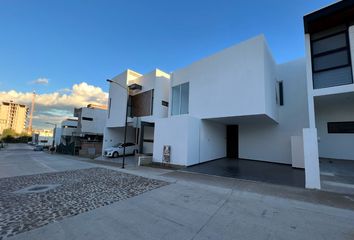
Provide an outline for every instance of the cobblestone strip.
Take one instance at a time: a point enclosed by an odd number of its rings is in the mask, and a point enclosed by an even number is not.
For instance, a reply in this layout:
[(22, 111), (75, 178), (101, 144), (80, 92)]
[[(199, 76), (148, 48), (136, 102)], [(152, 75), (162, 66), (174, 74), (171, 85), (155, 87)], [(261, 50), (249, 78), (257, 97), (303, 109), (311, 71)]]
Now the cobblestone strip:
[[(43, 226), (49, 223), (60, 220), (66, 217), (77, 215), (84, 212), (141, 194), (148, 191), (167, 185), (169, 183), (161, 181), (137, 176), (103, 168), (91, 168), (85, 169), (61, 172), (50, 173), (4, 178), (0, 179), (0, 239), (8, 237)], [(21, 193), (21, 189), (36, 185), (56, 185), (56, 187), (44, 192), (33, 193)]]

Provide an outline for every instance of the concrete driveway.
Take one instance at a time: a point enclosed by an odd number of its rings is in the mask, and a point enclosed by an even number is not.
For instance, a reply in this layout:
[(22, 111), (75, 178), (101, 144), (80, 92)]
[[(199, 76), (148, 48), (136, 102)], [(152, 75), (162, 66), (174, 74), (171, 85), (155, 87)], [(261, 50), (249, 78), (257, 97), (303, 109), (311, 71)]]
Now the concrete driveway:
[[(121, 181), (119, 174), (123, 173), (129, 175), (122, 175), (122, 180), (127, 176), (134, 181), (126, 186), (132, 186), (133, 182), (143, 182), (153, 180), (165, 182), (166, 185), (138, 193), (133, 196), (100, 206), (81, 213), (50, 221), (45, 225), (14, 235), (10, 239), (137, 239), (294, 239), (354, 239), (354, 196), (307, 190), (297, 188), (245, 181), (235, 179), (211, 176), (200, 174), (141, 167), (130, 167), (124, 170), (112, 165), (98, 165), (92, 162), (87, 162), (83, 159), (62, 155), (51, 155), (41, 152), (37, 153), (30, 150), (12, 150), (10, 146), (8, 150), (0, 152), (0, 177), (5, 177), (30, 174), (35, 174), (36, 178), (43, 179), (43, 172), (51, 179), (62, 179), (61, 174), (68, 173), (75, 179), (72, 175), (72, 169), (76, 173), (88, 169), (97, 168), (110, 170), (113, 178), (109, 178), (108, 184), (117, 177), (112, 183)], [(69, 194), (73, 194), (72, 198), (68, 197), (61, 201), (62, 205), (68, 204), (75, 199), (75, 189), (65, 189)], [(92, 175), (92, 179), (85, 177), (85, 187), (97, 186), (94, 179), (101, 182), (96, 176)], [(97, 196), (97, 191), (106, 191), (98, 186), (89, 194)], [(0, 194), (0, 206), (6, 204), (5, 200)], [(10, 182), (17, 177), (6, 179)], [(122, 189), (127, 188), (123, 181)], [(60, 177), (54, 178), (52, 173)], [(0, 218), (4, 216), (0, 211)], [(113, 195), (109, 193), (106, 197)]]

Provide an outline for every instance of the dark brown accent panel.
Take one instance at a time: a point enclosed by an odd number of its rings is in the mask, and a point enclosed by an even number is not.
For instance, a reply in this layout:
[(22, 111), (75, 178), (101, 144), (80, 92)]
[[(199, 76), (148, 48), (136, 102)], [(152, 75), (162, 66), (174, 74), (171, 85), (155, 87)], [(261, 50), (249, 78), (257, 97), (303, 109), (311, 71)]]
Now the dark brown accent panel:
[(150, 116), (152, 112), (152, 104), (153, 94), (153, 90), (151, 90), (133, 96), (131, 97), (132, 105), (132, 116), (135, 117)]
[(354, 21), (354, 0), (345, 0), (343, 1), (339, 1), (333, 4), (314, 12), (304, 16), (304, 27), (305, 33), (310, 33), (310, 34), (331, 28), (341, 24), (353, 25)]

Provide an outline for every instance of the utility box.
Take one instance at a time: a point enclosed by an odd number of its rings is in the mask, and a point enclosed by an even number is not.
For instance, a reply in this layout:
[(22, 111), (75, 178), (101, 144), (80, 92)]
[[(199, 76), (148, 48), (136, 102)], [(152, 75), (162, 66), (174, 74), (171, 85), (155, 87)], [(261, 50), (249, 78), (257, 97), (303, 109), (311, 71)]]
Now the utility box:
[(169, 145), (164, 145), (163, 148), (163, 162), (166, 163), (170, 163), (171, 150), (171, 146)]

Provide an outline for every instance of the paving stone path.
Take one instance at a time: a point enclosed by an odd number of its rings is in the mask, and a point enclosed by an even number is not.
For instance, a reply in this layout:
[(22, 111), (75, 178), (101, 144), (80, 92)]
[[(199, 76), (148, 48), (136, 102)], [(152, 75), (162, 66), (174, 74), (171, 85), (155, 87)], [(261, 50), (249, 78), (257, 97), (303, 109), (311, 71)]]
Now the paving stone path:
[(126, 199), (168, 184), (165, 182), (146, 178), (102, 168), (91, 168), (86, 169), (22, 176), (6, 178), (0, 179), (0, 239), (6, 238), (14, 235), (40, 227), (52, 222), (61, 220), (66, 217), (77, 215), (84, 212), (122, 200)]

